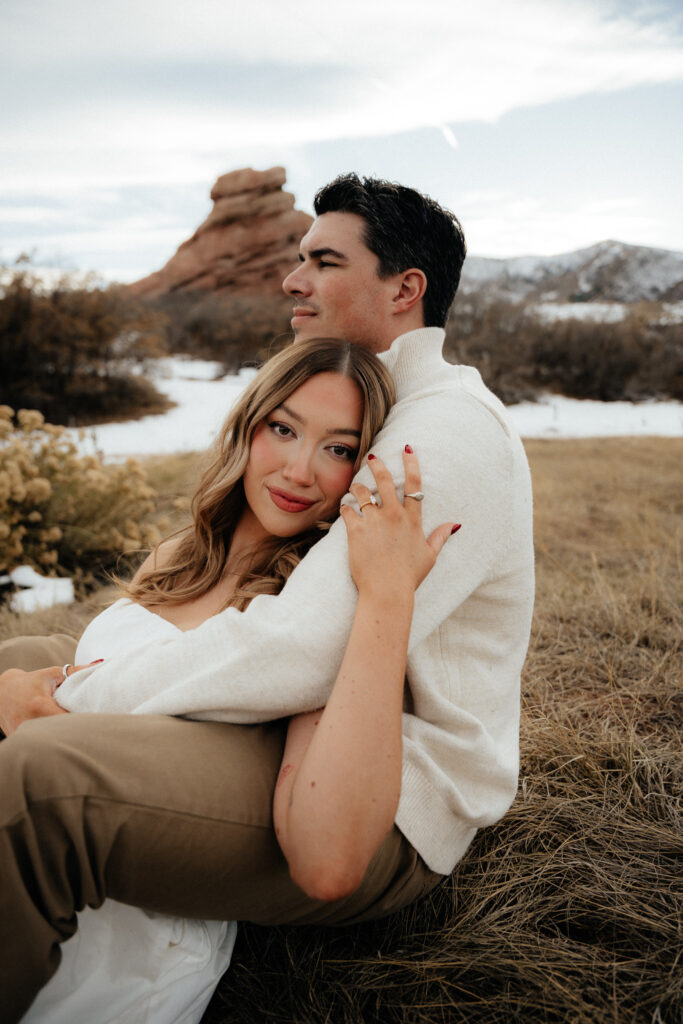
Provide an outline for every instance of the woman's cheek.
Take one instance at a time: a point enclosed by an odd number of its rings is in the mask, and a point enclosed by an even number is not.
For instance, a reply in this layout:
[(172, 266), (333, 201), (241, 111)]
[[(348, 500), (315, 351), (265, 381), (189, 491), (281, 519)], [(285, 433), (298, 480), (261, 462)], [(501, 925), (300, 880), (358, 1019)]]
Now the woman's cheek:
[(251, 441), (248, 465), (252, 467), (259, 466), (270, 461), (273, 453), (272, 439), (267, 430), (265, 423), (261, 423), (256, 429)]
[(328, 493), (336, 499), (341, 499), (346, 494), (353, 479), (353, 466), (342, 466), (334, 475), (330, 482)]

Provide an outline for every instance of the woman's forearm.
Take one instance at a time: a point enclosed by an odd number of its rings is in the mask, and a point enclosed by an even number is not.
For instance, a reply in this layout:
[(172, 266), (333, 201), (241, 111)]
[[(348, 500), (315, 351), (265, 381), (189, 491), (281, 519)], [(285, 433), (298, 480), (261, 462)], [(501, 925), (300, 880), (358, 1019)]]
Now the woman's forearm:
[(369, 863), (393, 823), (401, 787), (402, 751), (401, 724), (406, 656), (414, 599), (412, 586), (390, 590), (361, 591), (354, 621), (342, 665), (327, 706), (303, 722), (292, 722), (292, 758), (295, 762), (298, 750), (305, 750), (299, 764), (289, 765), (285, 756), (274, 806), (278, 839), (288, 861), (293, 879), (311, 895), (332, 900), (356, 889)]
[(293, 879), (312, 897), (330, 900), (349, 894), (360, 884), (370, 862), (393, 823), (400, 795), (402, 772), (402, 714), (406, 661), (415, 591), (434, 564), (442, 546), (459, 525), (444, 523), (426, 539), (422, 529), (419, 467), (411, 447), (404, 446), (405, 500), (399, 501), (391, 476), (381, 460), (368, 456), (378, 488), (379, 504), (362, 484), (352, 484), (351, 492), (358, 502), (360, 515), (344, 504), (341, 509), (349, 539), (349, 566), (358, 591), (358, 603), (342, 665), (325, 709), (299, 717), (291, 721), (274, 802), (274, 824)]

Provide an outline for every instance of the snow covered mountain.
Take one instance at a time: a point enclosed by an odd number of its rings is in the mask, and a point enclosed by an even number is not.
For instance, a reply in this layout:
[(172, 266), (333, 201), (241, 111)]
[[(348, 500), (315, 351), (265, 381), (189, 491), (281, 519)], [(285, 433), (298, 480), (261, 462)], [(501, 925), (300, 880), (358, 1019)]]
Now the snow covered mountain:
[[(564, 304), (631, 303), (645, 300), (678, 303), (683, 302), (683, 252), (639, 246), (609, 240), (572, 252), (551, 256), (521, 256), (502, 259), (468, 255), (464, 265), (459, 293), (463, 295), (477, 293), (514, 302), (530, 301), (536, 303)], [(31, 264), (24, 266), (0, 266), (0, 295), (15, 272), (23, 269), (46, 290), (59, 286), (96, 287), (104, 283), (93, 273), (70, 271), (63, 268)]]
[(460, 289), (463, 294), (481, 292), (509, 301), (576, 302), (635, 302), (645, 300), (658, 300), (669, 303), (683, 300), (683, 252), (629, 245), (618, 241), (608, 240), (584, 249), (554, 256), (530, 256), (501, 259), (468, 256), (464, 265)]

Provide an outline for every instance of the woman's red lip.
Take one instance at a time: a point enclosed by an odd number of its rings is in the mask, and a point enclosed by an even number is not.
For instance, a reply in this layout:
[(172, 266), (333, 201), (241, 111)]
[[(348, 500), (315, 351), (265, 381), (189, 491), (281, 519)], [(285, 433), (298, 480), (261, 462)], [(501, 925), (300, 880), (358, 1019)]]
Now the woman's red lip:
[(271, 499), (277, 507), (284, 511), (293, 512), (303, 511), (311, 507), (315, 501), (293, 495), (275, 488), (268, 488)]

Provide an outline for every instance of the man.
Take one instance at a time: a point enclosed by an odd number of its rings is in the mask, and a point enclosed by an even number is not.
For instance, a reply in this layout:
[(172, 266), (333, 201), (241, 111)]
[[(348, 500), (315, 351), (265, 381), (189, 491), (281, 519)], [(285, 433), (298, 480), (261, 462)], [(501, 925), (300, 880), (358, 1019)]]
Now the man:
[[(258, 596), (244, 613), (229, 609), (190, 632), (135, 657), (124, 656), (74, 674), (60, 687), (59, 702), (68, 710), (77, 693), (80, 707), (141, 715), (58, 715), (26, 723), (0, 747), (0, 986), (14, 993), (8, 1020), (16, 1020), (58, 963), (57, 943), (73, 931), (73, 911), (110, 897), (150, 909), (189, 916), (249, 919), (262, 923), (347, 922), (391, 912), (429, 888), (461, 858), (479, 827), (499, 819), (514, 798), (518, 764), (519, 677), (528, 642), (533, 586), (530, 485), (523, 449), (498, 402), (472, 368), (451, 366), (442, 360), (443, 327), (464, 258), (464, 240), (456, 218), (412, 189), (347, 174), (319, 191), (315, 201), (317, 218), (301, 244), (299, 266), (285, 279), (284, 290), (295, 299), (292, 322), (296, 338), (338, 335), (382, 353), (397, 385), (397, 403), (373, 446), (402, 487), (401, 451), (409, 443), (420, 459), (425, 532), (456, 514), (464, 526), (457, 545), (448, 546), (416, 594), (403, 731), (403, 780), (396, 822), (356, 891), (330, 903), (310, 899), (293, 884), (272, 832), (270, 806), (285, 730), (279, 718), (326, 703), (354, 616), (355, 592), (348, 570), (344, 524), (337, 523), (298, 566), (279, 597)], [(60, 711), (47, 691), (23, 686), (19, 673), (0, 678), (0, 708), (11, 706), (10, 727), (36, 712)], [(183, 713), (201, 722), (167, 717)], [(357, 478), (372, 483), (366, 468)]]

